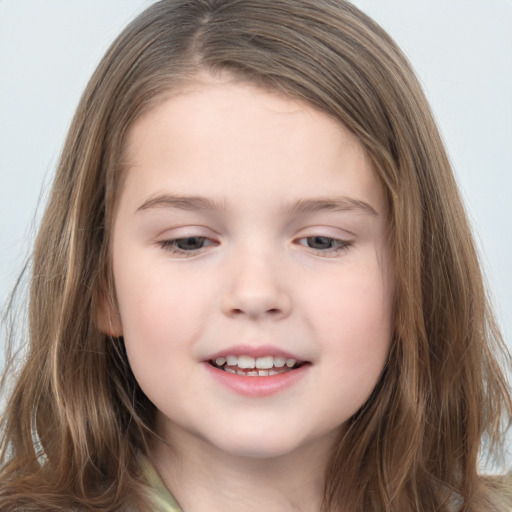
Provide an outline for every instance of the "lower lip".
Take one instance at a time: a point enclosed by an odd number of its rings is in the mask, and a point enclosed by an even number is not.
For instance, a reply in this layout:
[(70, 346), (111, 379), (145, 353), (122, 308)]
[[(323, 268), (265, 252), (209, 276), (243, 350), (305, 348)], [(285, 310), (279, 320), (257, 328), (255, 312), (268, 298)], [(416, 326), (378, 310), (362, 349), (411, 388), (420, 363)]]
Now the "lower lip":
[(205, 364), (207, 369), (215, 380), (224, 386), (239, 394), (251, 397), (264, 397), (276, 394), (292, 386), (305, 376), (309, 365), (304, 365), (299, 368), (281, 373), (276, 375), (259, 377), (257, 376), (244, 376), (227, 372), (216, 368), (207, 362)]

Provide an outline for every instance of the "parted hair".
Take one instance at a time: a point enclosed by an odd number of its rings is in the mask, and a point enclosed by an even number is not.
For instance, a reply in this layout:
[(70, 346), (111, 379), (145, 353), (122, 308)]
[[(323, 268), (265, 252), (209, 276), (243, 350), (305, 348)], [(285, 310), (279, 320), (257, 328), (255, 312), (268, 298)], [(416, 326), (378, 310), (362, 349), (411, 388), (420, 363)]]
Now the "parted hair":
[(31, 265), (27, 339), (23, 360), (6, 374), (13, 382), (1, 422), (0, 503), (1, 511), (28, 510), (151, 510), (138, 462), (154, 432), (154, 407), (139, 388), (128, 365), (122, 338), (112, 338), (100, 330), (98, 318), (106, 300), (115, 305), (110, 253), (111, 228), (123, 175), (123, 154), (127, 132), (140, 115), (161, 103), (172, 90), (201, 72), (226, 72), (263, 88), (293, 97), (325, 112), (356, 135), (370, 159), (390, 205), (390, 242), (394, 259), (395, 290), (391, 350), (379, 383), (364, 406), (351, 418), (334, 446), (325, 477), (323, 512), (399, 512), (506, 511), (511, 504), (505, 476), (495, 480), (478, 475), (481, 446), (491, 455), (502, 450), (503, 434), (512, 414), (512, 404), (502, 364), (511, 364), (489, 306), (473, 238), (443, 143), (424, 94), (410, 65), (393, 40), (374, 21), (344, 0), (161, 0), (139, 15), (112, 44), (87, 86), (70, 127), (35, 244)]

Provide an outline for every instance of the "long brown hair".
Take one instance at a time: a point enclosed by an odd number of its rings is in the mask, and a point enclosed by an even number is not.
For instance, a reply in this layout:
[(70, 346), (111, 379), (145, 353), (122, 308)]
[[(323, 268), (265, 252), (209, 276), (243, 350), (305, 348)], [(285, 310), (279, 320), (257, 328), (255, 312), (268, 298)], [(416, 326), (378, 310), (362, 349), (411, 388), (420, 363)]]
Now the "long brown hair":
[(410, 65), (390, 37), (374, 22), (345, 0), (164, 0), (151, 6), (128, 26), (110, 48), (86, 88), (68, 135), (34, 249), (29, 312), (29, 337), (26, 355), (2, 419), (0, 506), (1, 510), (144, 509), (146, 501), (137, 456), (148, 451), (146, 442), (153, 430), (154, 408), (135, 382), (123, 349), (123, 339), (111, 339), (98, 328), (98, 315), (105, 300), (116, 302), (109, 256), (110, 231), (122, 175), (124, 138), (135, 119), (159, 103), (171, 89), (201, 71), (226, 72), (306, 102), (335, 118), (357, 136), (373, 163), (388, 198), (396, 279), (393, 336), (388, 362), (377, 387), (334, 447), (325, 480), (324, 511), (402, 511), (505, 510), (497, 485), (477, 475), (478, 454), (483, 440), (490, 451), (499, 452), (504, 427), (512, 415), (511, 397), (497, 359), (510, 362), (488, 304), (471, 232), (443, 144), (423, 93)]

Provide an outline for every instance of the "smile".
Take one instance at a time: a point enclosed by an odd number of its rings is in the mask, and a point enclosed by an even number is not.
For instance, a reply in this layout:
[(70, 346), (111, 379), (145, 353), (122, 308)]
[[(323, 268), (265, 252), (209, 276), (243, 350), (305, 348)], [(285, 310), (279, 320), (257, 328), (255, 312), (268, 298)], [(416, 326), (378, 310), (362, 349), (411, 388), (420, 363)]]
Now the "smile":
[(278, 375), (297, 369), (307, 363), (300, 362), (292, 358), (268, 356), (258, 357), (257, 358), (245, 355), (228, 355), (219, 357), (209, 361), (212, 366), (228, 373), (249, 377), (262, 377)]

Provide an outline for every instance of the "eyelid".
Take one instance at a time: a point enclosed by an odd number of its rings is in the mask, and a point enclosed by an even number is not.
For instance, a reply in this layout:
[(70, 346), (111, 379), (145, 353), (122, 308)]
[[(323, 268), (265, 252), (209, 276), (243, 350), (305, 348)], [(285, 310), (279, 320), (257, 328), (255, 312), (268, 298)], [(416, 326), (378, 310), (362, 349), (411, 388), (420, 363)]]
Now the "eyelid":
[[(324, 257), (336, 257), (341, 255), (350, 249), (354, 244), (353, 235), (344, 230), (328, 226), (308, 226), (299, 233), (294, 239), (293, 243), (299, 246), (315, 256)], [(320, 238), (329, 240), (336, 246), (332, 247), (322, 248), (309, 247), (307, 240), (315, 238)]]
[[(213, 246), (219, 245), (219, 235), (209, 227), (202, 225), (181, 225), (164, 230), (156, 237), (154, 243), (159, 249), (164, 251), (170, 255), (180, 258), (184, 258), (198, 256), (209, 250)], [(178, 242), (196, 238), (204, 241), (204, 246), (194, 249), (181, 249), (177, 244)]]
[[(219, 237), (215, 233), (212, 237), (212, 231), (202, 226), (180, 226), (179, 228), (171, 229), (167, 231), (155, 241), (155, 245), (169, 253), (177, 256), (186, 257), (196, 256), (202, 254), (210, 248), (220, 245)], [(333, 257), (347, 250), (354, 244), (354, 240), (349, 237), (339, 234), (340, 229), (327, 226), (309, 226), (301, 233), (296, 235), (291, 242), (295, 245), (302, 247), (311, 253), (324, 257), (328, 256)], [(187, 241), (187, 239), (198, 239), (202, 247), (194, 248), (194, 241), (191, 248), (179, 248), (179, 241)], [(313, 240), (316, 238), (331, 242), (332, 247), (312, 247), (309, 245), (315, 245), (314, 241), (310, 244), (309, 240)], [(336, 230), (339, 233), (332, 233)], [(322, 241), (319, 240), (320, 246)]]
[(351, 243), (351, 241), (346, 240), (334, 237), (327, 236), (323, 235), (312, 235), (308, 236), (304, 236), (296, 239), (299, 243), (303, 240), (316, 239), (322, 239), (333, 242), (337, 243), (339, 245), (345, 245), (349, 243)]
[(160, 239), (179, 239), (193, 237), (202, 237), (215, 239), (216, 237), (221, 236), (213, 229), (205, 225), (197, 224), (181, 224), (174, 226), (168, 225), (164, 228), (158, 230), (153, 236)]
[[(185, 236), (172, 238), (168, 238), (158, 241), (157, 244), (160, 248), (169, 253), (178, 257), (182, 257), (184, 258), (196, 256), (203, 254), (208, 247), (217, 246), (219, 243), (209, 237), (197, 235)], [(177, 243), (183, 240), (191, 239), (196, 238), (209, 243), (207, 245), (196, 249), (192, 249), (188, 250), (180, 248)]]

